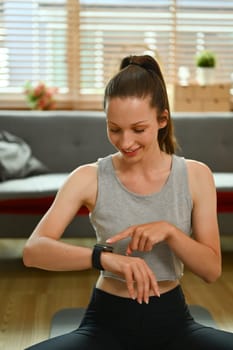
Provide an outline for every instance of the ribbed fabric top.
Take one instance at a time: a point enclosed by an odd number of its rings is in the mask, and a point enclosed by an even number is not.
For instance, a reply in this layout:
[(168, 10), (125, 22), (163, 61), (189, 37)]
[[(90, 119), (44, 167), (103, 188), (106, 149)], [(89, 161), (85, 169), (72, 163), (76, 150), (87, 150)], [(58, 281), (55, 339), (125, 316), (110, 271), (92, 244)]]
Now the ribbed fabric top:
[[(116, 175), (112, 160), (112, 154), (98, 160), (98, 192), (96, 205), (92, 213), (90, 213), (90, 219), (96, 233), (98, 243), (105, 243), (108, 238), (133, 225), (141, 224), (156, 221), (167, 221), (179, 228), (189, 236), (191, 233), (191, 222), (192, 200), (188, 185), (188, 179), (185, 159), (174, 155), (172, 157), (172, 165), (169, 177), (160, 191), (147, 195), (141, 195), (130, 191), (124, 186)], [(167, 243), (162, 242), (154, 246), (151, 252), (134, 252), (132, 256), (138, 256), (144, 259), (155, 274), (158, 281), (180, 279), (183, 273), (183, 265), (170, 248)], [(114, 253), (125, 255), (127, 244), (130, 238), (114, 243)], [(107, 271), (100, 272), (105, 276), (120, 279), (119, 276), (113, 274)]]

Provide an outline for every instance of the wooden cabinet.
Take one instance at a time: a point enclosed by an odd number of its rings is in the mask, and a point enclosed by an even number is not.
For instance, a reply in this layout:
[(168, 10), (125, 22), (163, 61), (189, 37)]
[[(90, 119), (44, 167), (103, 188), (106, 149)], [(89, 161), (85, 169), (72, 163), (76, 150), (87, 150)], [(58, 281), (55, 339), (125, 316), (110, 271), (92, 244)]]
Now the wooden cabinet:
[(203, 86), (195, 85), (183, 86), (177, 85), (168, 86), (168, 91), (169, 99), (172, 111), (187, 111), (191, 112), (202, 111), (208, 112), (209, 111), (230, 111), (230, 84), (218, 84)]

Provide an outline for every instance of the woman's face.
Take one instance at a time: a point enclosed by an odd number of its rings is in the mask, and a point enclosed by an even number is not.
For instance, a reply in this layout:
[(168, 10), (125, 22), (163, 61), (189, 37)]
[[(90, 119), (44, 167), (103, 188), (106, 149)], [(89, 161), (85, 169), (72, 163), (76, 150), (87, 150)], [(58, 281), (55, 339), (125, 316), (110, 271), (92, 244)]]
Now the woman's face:
[(145, 98), (128, 97), (124, 98), (115, 97), (108, 100), (106, 107), (107, 123), (107, 131), (109, 140), (117, 150), (119, 150), (125, 159), (137, 160), (144, 156), (144, 155), (154, 151), (159, 148), (157, 139), (159, 129), (165, 127), (167, 123), (167, 117), (166, 110), (161, 121), (158, 121), (157, 113), (156, 109), (151, 107), (149, 97)]

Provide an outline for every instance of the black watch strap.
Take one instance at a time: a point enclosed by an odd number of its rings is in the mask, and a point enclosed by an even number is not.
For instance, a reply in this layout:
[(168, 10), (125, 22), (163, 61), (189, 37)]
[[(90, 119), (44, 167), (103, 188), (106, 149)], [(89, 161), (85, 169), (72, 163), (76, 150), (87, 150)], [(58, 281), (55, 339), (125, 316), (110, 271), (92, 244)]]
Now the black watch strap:
[(98, 270), (104, 270), (103, 266), (101, 264), (101, 260), (100, 260), (102, 251), (103, 252), (113, 252), (113, 247), (107, 245), (101, 244), (95, 244), (92, 253), (92, 266)]

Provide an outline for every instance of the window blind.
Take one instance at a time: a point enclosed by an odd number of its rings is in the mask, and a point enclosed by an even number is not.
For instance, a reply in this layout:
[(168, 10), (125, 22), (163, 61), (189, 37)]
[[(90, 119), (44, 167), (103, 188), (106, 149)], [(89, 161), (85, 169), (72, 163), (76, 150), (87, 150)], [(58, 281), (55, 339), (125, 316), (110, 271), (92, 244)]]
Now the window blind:
[(44, 80), (62, 87), (67, 87), (67, 66), (66, 61), (67, 19), (68, 12), (64, 1), (58, 1), (50, 2), (42, 0), (31, 0), (24, 1), (18, 0), (8, 1), (0, 0), (1, 25), (0, 29), (1, 33), (0, 41), (1, 45), (1, 88), (11, 91), (18, 91), (17, 88), (21, 88), (26, 80), (38, 81), (39, 80)]
[(100, 6), (90, 1), (81, 1), (80, 12), (80, 63), (81, 67), (80, 84), (80, 94), (96, 94), (101, 93), (106, 82), (111, 75), (115, 73), (123, 56), (130, 54), (136, 54), (147, 53), (157, 57), (165, 68), (169, 80), (174, 73), (174, 62), (173, 57), (174, 53), (172, 49), (168, 53), (168, 46), (174, 45), (174, 13), (169, 8), (171, 1), (143, 1), (131, 1), (102, 1)]
[(195, 57), (198, 52), (207, 49), (212, 51), (216, 54), (217, 62), (217, 82), (229, 82), (233, 71), (233, 0), (223, 0), (220, 7), (218, 0), (205, 1), (187, 0), (163, 0), (159, 1), (149, 0), (96, 0), (0, 0), (0, 100), (1, 108), (12, 107), (25, 107), (22, 103), (22, 93), (24, 84), (28, 80), (34, 83), (42, 81), (51, 86), (59, 87), (59, 108), (101, 108), (103, 90), (107, 81), (117, 70), (122, 57), (129, 54), (150, 54), (158, 58), (168, 84), (176, 83), (178, 70), (181, 65), (189, 68), (191, 74), (190, 81), (195, 82)]
[(216, 81), (222, 83), (230, 81), (233, 70), (233, 1), (229, 0), (224, 0), (220, 2), (216, 0), (209, 1), (193, 0), (177, 0), (176, 3), (176, 61), (176, 73), (179, 66), (186, 66), (190, 68), (192, 80), (195, 80), (195, 57), (197, 53), (203, 50), (209, 50), (215, 53), (217, 62), (216, 71)]

